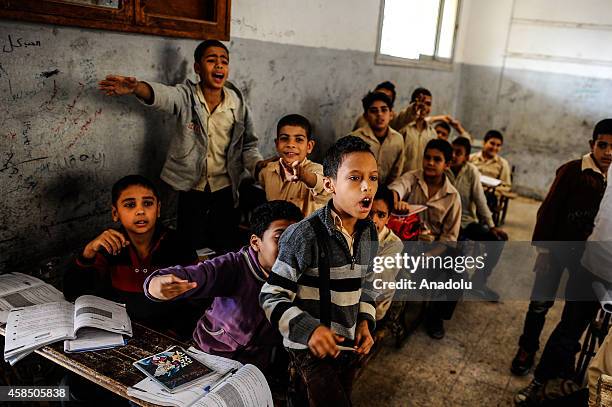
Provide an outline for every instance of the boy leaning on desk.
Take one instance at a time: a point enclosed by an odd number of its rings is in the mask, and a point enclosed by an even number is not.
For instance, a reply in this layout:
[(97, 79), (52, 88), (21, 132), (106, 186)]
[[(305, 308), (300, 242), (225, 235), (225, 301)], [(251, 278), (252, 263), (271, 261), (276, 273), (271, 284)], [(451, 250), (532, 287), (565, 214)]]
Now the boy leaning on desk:
[(71, 302), (83, 294), (91, 294), (126, 304), (127, 312), (131, 319), (153, 329), (171, 334), (180, 338), (188, 338), (197, 318), (196, 312), (185, 301), (166, 304), (153, 303), (145, 297), (142, 286), (145, 280), (155, 269), (180, 264), (184, 265), (193, 264), (197, 261), (196, 253), (173, 231), (162, 226), (158, 221), (161, 205), (157, 189), (151, 181), (141, 175), (129, 175), (116, 182), (112, 188), (112, 220), (119, 223), (119, 228), (108, 228), (88, 243), (69, 267), (64, 276), (64, 297)]

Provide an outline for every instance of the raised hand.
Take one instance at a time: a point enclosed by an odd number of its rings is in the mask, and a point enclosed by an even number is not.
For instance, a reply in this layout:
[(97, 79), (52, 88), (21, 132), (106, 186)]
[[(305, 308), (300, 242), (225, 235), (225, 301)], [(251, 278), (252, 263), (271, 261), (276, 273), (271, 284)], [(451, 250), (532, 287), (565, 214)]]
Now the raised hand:
[(99, 252), (102, 248), (112, 255), (116, 255), (131, 242), (119, 231), (112, 229), (107, 229), (94, 239), (88, 243), (82, 253), (83, 257), (90, 259), (94, 258), (97, 252)]
[(133, 94), (135, 92), (139, 82), (135, 77), (127, 77), (116, 75), (109, 75), (103, 80), (99, 82), (99, 89), (106, 93), (106, 95), (111, 96), (120, 96), (129, 94)]
[(197, 287), (197, 283), (182, 279), (172, 274), (166, 274), (168, 275), (157, 276), (151, 279), (148, 286), (148, 291), (150, 295), (157, 299), (164, 300), (169, 300)]

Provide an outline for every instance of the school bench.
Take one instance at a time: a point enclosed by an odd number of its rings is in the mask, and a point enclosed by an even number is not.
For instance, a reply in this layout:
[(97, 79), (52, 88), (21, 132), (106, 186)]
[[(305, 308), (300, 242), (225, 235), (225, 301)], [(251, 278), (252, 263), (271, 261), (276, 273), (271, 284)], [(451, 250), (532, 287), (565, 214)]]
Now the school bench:
[[(133, 337), (129, 339), (127, 345), (112, 349), (98, 351), (74, 353), (63, 353), (63, 340), (39, 349), (35, 352), (52, 362), (61, 366), (94, 383), (138, 405), (147, 407), (156, 405), (131, 397), (127, 395), (127, 388), (137, 383), (143, 379), (144, 375), (131, 364), (140, 359), (165, 350), (174, 345), (179, 345), (187, 349), (189, 346), (161, 333), (152, 330), (136, 323), (132, 322)], [(0, 334), (5, 335), (4, 327), (0, 327)]]

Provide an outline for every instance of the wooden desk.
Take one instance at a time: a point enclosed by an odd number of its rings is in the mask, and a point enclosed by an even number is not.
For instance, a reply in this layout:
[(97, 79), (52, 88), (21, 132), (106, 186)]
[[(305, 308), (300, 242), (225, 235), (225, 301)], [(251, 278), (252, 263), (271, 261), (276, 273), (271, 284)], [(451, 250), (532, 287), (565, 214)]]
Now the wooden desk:
[[(63, 340), (37, 350), (36, 353), (57, 364), (93, 382), (122, 397), (142, 406), (157, 406), (129, 396), (126, 390), (146, 377), (131, 364), (137, 360), (165, 350), (174, 345), (179, 345), (186, 349), (188, 345), (136, 323), (132, 322), (133, 332), (133, 337), (129, 339), (127, 345), (112, 349), (98, 351), (74, 353), (63, 353)], [(4, 328), (0, 328), (0, 334), (5, 335)]]

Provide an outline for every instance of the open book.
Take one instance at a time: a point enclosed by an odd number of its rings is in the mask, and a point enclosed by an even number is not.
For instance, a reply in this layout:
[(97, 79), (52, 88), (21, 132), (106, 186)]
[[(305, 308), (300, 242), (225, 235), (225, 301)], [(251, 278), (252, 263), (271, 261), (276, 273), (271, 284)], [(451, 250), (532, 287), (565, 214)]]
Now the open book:
[(74, 304), (65, 301), (49, 303), (14, 309), (9, 312), (6, 328), (4, 356), (5, 360), (12, 364), (39, 348), (48, 344), (67, 339), (77, 339), (78, 331), (83, 328), (95, 328), (101, 335), (105, 335), (109, 332), (118, 335), (125, 335), (132, 336), (132, 326), (124, 305), (90, 295), (85, 295), (78, 298)]
[(164, 389), (151, 378), (146, 378), (127, 390), (128, 395), (148, 402), (164, 406), (187, 407), (214, 407), (232, 406), (273, 407), (273, 402), (271, 392), (264, 376), (258, 368), (248, 364), (243, 366), (240, 362), (225, 358), (208, 354), (191, 347), (186, 352), (194, 358), (213, 369), (214, 373), (194, 382), (191, 386), (173, 393), (168, 392)]
[(65, 300), (63, 294), (52, 286), (37, 278), (21, 273), (8, 273), (0, 275), (0, 324), (6, 323), (9, 311), (14, 308)]
[(499, 186), (502, 182), (501, 180), (491, 177), (483, 175), (481, 175), (480, 177), (481, 181), (481, 185), (482, 184), (488, 187), (495, 187)]

